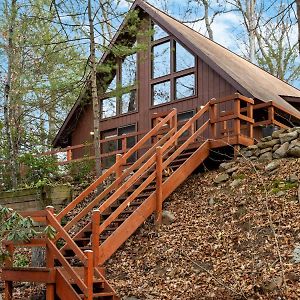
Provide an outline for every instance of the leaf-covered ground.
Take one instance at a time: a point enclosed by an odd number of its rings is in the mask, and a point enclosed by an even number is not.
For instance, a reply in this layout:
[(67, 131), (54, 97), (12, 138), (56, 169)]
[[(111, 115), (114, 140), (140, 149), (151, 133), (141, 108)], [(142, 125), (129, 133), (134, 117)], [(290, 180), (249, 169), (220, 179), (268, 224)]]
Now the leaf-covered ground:
[[(107, 263), (107, 277), (120, 296), (132, 296), (141, 299), (300, 299), (300, 265), (293, 262), (293, 252), (300, 240), (300, 207), (297, 183), (288, 181), (291, 174), (300, 176), (300, 159), (282, 159), (279, 168), (270, 173), (266, 172), (264, 163), (245, 161), (237, 163), (239, 169), (227, 182), (216, 185), (214, 181), (220, 170), (193, 175), (179, 188), (171, 196), (165, 203), (165, 209), (173, 212), (176, 216), (175, 222), (156, 231), (151, 221), (146, 222), (117, 252)], [(234, 178), (241, 182), (239, 186), (231, 187)]]

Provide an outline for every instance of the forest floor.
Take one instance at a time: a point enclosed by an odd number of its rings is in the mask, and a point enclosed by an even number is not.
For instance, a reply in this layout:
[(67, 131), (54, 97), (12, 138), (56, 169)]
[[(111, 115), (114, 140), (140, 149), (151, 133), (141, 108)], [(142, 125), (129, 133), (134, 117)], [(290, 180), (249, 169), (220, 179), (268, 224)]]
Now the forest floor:
[(299, 193), (300, 159), (283, 159), (271, 173), (265, 170), (266, 163), (243, 160), (233, 164), (235, 171), (228, 179), (217, 184), (218, 179), (226, 178), (225, 171), (217, 170), (193, 175), (179, 188), (174, 192), (164, 204), (163, 208), (175, 214), (175, 221), (170, 225), (163, 225), (158, 232), (151, 221), (146, 222), (116, 253), (107, 263), (107, 277), (118, 293), (124, 299), (278, 299), (300, 299), (300, 197)]

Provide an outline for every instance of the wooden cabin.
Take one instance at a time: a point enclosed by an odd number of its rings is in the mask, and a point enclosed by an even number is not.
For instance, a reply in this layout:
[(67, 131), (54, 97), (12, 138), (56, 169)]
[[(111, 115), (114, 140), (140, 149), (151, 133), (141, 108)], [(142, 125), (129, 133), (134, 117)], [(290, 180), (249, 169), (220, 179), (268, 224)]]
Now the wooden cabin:
[[(172, 109), (176, 107), (178, 122), (183, 122), (191, 117), (212, 98), (220, 99), (236, 93), (254, 99), (255, 105), (271, 102), (282, 110), (274, 112), (282, 123), (290, 122), (293, 115), (299, 117), (300, 90), (282, 81), (227, 49), (190, 28), (144, 1), (135, 1), (127, 17), (111, 42), (109, 49), (105, 52), (98, 65), (97, 83), (100, 106), (100, 113), (99, 118), (102, 144), (101, 149), (102, 153), (117, 153), (131, 146), (154, 126), (156, 119), (166, 115)], [(64, 122), (53, 143), (54, 147), (63, 147), (74, 146), (72, 152), (72, 160), (86, 155), (92, 155), (93, 151), (89, 143), (93, 142), (93, 113), (88, 83)], [(269, 117), (268, 111), (262, 108), (254, 110), (254, 120), (261, 126), (254, 126), (254, 137), (260, 137), (262, 133), (262, 126)], [(118, 55), (119, 46), (127, 46), (128, 55)], [(232, 104), (228, 102), (221, 107), (222, 111), (228, 110)], [(103, 158), (103, 165), (111, 165), (112, 160)], [(129, 136), (122, 141), (124, 135)]]

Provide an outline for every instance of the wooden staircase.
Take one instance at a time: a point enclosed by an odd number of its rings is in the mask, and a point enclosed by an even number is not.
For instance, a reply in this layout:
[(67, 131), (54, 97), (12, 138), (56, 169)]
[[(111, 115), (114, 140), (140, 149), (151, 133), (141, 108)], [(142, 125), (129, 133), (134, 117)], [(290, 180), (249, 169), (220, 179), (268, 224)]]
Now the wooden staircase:
[[(155, 226), (161, 225), (163, 201), (197, 168), (209, 157), (210, 149), (227, 146), (236, 147), (242, 145), (247, 146), (253, 144), (253, 128), (254, 124), (253, 113), (253, 100), (237, 94), (220, 100), (213, 99), (209, 102), (179, 128), (177, 121), (177, 113), (175, 108), (166, 116), (132, 148), (122, 155), (117, 155), (116, 163), (95, 181), (66, 207), (55, 216), (53, 208), (49, 207), (44, 211), (32, 212), (31, 216), (35, 221), (50, 225), (56, 230), (56, 238), (51, 240), (45, 236), (17, 246), (34, 247), (46, 247), (47, 264), (43, 274), (38, 275), (41, 270), (16, 270), (9, 260), (3, 270), (2, 278), (5, 282), (5, 300), (12, 299), (12, 282), (16, 280), (25, 281), (43, 282), (47, 283), (47, 299), (97, 299), (118, 299), (115, 292), (106, 280), (104, 271), (101, 267), (151, 214), (155, 213)], [(7, 248), (12, 256), (16, 245), (6, 242)], [(127, 166), (127, 160), (135, 154), (138, 158), (133, 164)], [(90, 199), (85, 205), (81, 205), (86, 199)], [(109, 179), (112, 184), (104, 185)]]

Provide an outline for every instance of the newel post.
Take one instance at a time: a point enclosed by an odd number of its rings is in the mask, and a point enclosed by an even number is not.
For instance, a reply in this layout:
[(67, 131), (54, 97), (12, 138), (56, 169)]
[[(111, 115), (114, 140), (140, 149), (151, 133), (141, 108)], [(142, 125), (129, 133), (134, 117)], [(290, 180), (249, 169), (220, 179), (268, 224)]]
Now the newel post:
[[(247, 106), (247, 114), (248, 118), (252, 119), (254, 122), (253, 116), (254, 118), (253, 111), (253, 105), (252, 103), (248, 103)], [(252, 140), (253, 138), (253, 123), (249, 123), (249, 136)]]
[(126, 138), (126, 134), (122, 134), (122, 152), (125, 153), (127, 148)]
[(98, 266), (99, 262), (99, 257), (100, 237), (100, 227), (101, 217), (100, 210), (96, 209), (94, 209), (92, 215), (92, 241), (91, 241), (93, 253), (94, 253), (93, 258), (93, 266), (96, 267)]
[[(53, 254), (49, 248), (47, 243), (46, 245), (46, 256), (45, 254), (46, 260), (46, 266), (50, 271), (52, 274), (53, 276), (54, 274), (54, 258)], [(51, 283), (47, 283), (46, 286), (46, 299), (49, 300), (47, 299), (51, 300), (55, 298), (55, 284)], [(50, 214), (54, 215), (54, 207), (52, 206), (47, 206), (46, 209), (47, 212), (47, 216)], [(49, 222), (47, 217), (47, 226), (48, 224), (49, 226)]]
[(211, 135), (211, 139), (214, 140), (217, 138), (217, 130), (216, 123), (217, 115), (216, 104), (212, 102), (217, 99), (213, 98), (212, 98), (209, 103), (209, 117), (210, 121)]
[(93, 260), (93, 251), (91, 250), (85, 250), (84, 252), (87, 258), (86, 263), (84, 267), (84, 281), (87, 288), (84, 298), (86, 300), (92, 300), (93, 298), (93, 277), (94, 273)]
[(163, 180), (162, 182), (163, 170), (163, 154), (162, 147), (157, 147), (156, 150), (156, 212), (155, 221), (156, 227), (160, 226), (162, 222), (162, 198), (163, 200), (162, 188)]

